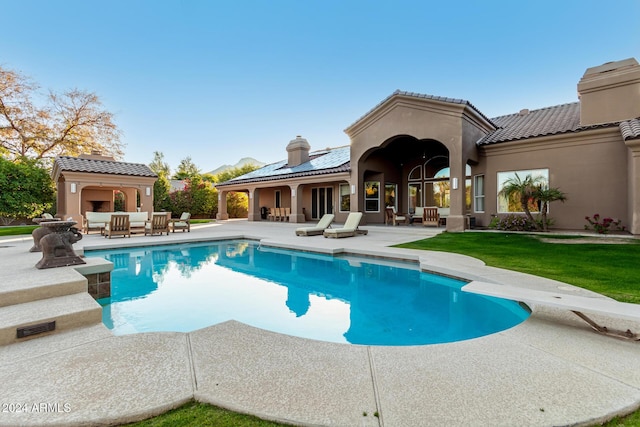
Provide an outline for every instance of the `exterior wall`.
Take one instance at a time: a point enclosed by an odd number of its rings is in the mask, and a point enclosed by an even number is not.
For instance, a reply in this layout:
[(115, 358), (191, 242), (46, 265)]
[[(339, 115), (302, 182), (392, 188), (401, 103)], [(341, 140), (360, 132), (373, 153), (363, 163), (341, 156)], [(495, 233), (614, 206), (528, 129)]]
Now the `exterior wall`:
[(622, 219), (624, 225), (629, 227), (627, 160), (628, 151), (620, 136), (618, 127), (594, 130), (556, 136), (485, 146), (481, 148), (479, 166), (472, 168), (473, 174), (485, 174), (485, 214), (472, 213), (478, 225), (489, 225), (491, 214), (497, 214), (497, 173), (502, 172), (533, 169), (549, 169), (549, 183), (551, 187), (559, 188), (568, 197), (565, 202), (553, 202), (550, 206), (549, 217), (555, 221), (552, 228), (581, 230), (586, 225), (585, 216), (596, 214)]

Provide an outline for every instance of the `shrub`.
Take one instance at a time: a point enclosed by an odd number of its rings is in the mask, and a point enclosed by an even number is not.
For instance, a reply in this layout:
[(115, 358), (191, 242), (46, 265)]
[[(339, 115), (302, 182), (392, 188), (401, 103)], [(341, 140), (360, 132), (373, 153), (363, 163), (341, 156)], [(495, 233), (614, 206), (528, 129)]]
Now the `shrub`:
[(525, 216), (511, 214), (503, 217), (494, 217), (488, 227), (493, 228), (500, 230), (511, 231), (533, 231), (537, 229), (536, 223), (532, 221)]
[(589, 224), (584, 226), (586, 230), (593, 230), (600, 234), (608, 234), (611, 228), (616, 231), (624, 231), (626, 227), (621, 225), (621, 220), (608, 217), (601, 219), (600, 215), (596, 213), (592, 217), (586, 216), (585, 219)]

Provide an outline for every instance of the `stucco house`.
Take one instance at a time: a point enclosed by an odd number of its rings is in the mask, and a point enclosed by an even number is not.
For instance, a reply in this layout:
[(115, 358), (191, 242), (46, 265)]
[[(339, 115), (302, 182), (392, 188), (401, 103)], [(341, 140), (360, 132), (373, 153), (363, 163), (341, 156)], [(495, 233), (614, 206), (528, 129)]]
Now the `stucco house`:
[(619, 219), (632, 234), (640, 234), (640, 66), (634, 58), (588, 68), (577, 84), (579, 101), (535, 110), (524, 110), (505, 116), (489, 118), (468, 101), (401, 91), (396, 91), (344, 130), (350, 139), (350, 146), (312, 151), (309, 142), (299, 136), (287, 144), (287, 159), (217, 185), (220, 199), (218, 219), (227, 219), (225, 196), (230, 192), (246, 192), (249, 196), (249, 221), (262, 220), (261, 207), (287, 207), (291, 209), (290, 222), (301, 222), (318, 219), (325, 213), (335, 213), (337, 222), (344, 221), (349, 211), (362, 211), (365, 223), (384, 223), (386, 206), (395, 206), (398, 212), (412, 213), (417, 207), (436, 206), (447, 211), (446, 228), (451, 231), (461, 231), (471, 223), (481, 226), (489, 224), (493, 215), (514, 214), (514, 206), (498, 194), (504, 182), (515, 174), (541, 176), (551, 187), (558, 188), (568, 196), (567, 201), (553, 203), (549, 214), (553, 219), (555, 228), (580, 230), (586, 225), (585, 217), (596, 213)]

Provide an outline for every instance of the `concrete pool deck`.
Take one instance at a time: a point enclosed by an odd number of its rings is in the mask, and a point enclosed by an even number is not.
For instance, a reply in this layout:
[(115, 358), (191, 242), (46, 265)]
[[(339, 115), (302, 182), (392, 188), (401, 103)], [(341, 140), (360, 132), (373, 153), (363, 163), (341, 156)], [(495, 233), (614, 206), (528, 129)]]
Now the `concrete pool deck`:
[[(193, 399), (295, 425), (342, 426), (511, 426), (592, 425), (618, 414), (624, 414), (640, 407), (640, 343), (599, 335), (570, 312), (534, 306), (531, 318), (514, 328), (482, 338), (448, 344), (402, 347), (362, 346), (320, 342), (269, 332), (231, 321), (189, 333), (150, 333), (115, 337), (100, 323), (0, 347), (0, 425), (92, 425), (118, 424), (155, 415)], [(77, 249), (204, 240), (226, 237), (260, 238), (266, 244), (331, 252), (349, 251), (357, 253), (419, 260), (422, 268), (472, 280), (480, 280), (601, 298), (593, 293), (555, 281), (485, 266), (481, 261), (461, 255), (391, 248), (387, 246), (433, 236), (442, 230), (417, 226), (366, 226), (370, 234), (341, 239), (295, 236), (296, 224), (234, 220), (192, 227), (192, 233), (177, 233), (164, 236), (106, 239), (93, 233), (74, 245)], [(0, 298), (7, 287), (44, 287), (76, 275), (73, 266), (40, 271), (33, 267), (42, 255), (28, 252), (32, 242), (30, 235), (0, 239)], [(640, 325), (610, 319), (606, 323), (639, 331)]]

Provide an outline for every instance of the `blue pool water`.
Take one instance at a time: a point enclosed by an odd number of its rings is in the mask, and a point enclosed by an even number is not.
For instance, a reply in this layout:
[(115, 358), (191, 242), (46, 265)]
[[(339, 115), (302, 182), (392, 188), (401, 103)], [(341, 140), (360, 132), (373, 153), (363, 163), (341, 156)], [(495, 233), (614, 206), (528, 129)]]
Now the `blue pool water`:
[(257, 327), (285, 334), (332, 342), (374, 345), (417, 345), (458, 341), (491, 334), (511, 327), (525, 320), (530, 314), (515, 302), (461, 292), (462, 281), (423, 272), (414, 264), (351, 256), (340, 257), (259, 246), (254, 242), (237, 240), (175, 246), (163, 246), (86, 252), (86, 256), (100, 256), (113, 262), (111, 297), (99, 300), (103, 308), (103, 322), (117, 335), (155, 331), (171, 331), (188, 332), (232, 319)]

